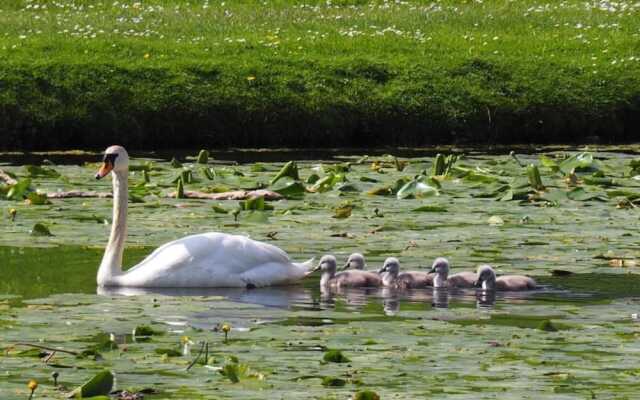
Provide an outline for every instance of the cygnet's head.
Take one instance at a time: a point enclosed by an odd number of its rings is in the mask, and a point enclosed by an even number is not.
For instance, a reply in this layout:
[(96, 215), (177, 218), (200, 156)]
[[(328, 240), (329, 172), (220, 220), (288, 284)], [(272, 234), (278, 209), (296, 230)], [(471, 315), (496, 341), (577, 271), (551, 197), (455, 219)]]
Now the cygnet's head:
[(106, 176), (112, 171), (116, 173), (123, 172), (125, 174), (128, 170), (129, 159), (127, 151), (122, 146), (114, 145), (106, 149), (103, 159), (103, 163), (95, 176), (96, 179), (100, 179)]
[(434, 260), (432, 267), (429, 273), (435, 273), (445, 279), (447, 279), (450, 267), (447, 259), (442, 257), (439, 257)]
[(348, 258), (345, 265), (343, 266), (342, 270), (353, 269), (360, 270), (364, 270), (366, 266), (365, 260), (363, 255), (359, 253), (352, 253)]
[(478, 277), (477, 280), (474, 284), (475, 287), (482, 287), (487, 289), (491, 289), (495, 288), (496, 276), (495, 272), (491, 266), (486, 264), (478, 266), (477, 273)]
[(337, 263), (336, 258), (332, 255), (324, 255), (320, 260), (318, 265), (312, 270), (312, 272), (320, 270), (323, 274), (328, 273), (332, 275), (336, 273)]
[(396, 275), (399, 273), (400, 267), (399, 260), (394, 257), (390, 257), (385, 260), (385, 261), (382, 267), (382, 268), (377, 272), (382, 273), (386, 272), (392, 275)]

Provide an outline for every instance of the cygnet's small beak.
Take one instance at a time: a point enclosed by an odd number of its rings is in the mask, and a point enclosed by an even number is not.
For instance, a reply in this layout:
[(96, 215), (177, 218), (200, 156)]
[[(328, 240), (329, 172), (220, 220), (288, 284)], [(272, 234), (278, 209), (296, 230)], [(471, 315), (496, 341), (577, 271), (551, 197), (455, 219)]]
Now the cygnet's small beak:
[(384, 267), (381, 267), (378, 271), (379, 274), (387, 271), (387, 267), (386, 266), (382, 266)]
[(322, 264), (318, 264), (317, 266), (313, 268), (310, 272), (311, 273), (315, 272), (321, 269)]
[(473, 286), (477, 288), (481, 287), (482, 285), (480, 280), (477, 280), (473, 282)]
[(342, 271), (343, 269), (343, 271), (348, 269), (350, 268), (350, 264), (352, 263), (348, 262), (341, 268)]
[(436, 269), (437, 268), (433, 267), (428, 271), (429, 274), (434, 273), (436, 273)]

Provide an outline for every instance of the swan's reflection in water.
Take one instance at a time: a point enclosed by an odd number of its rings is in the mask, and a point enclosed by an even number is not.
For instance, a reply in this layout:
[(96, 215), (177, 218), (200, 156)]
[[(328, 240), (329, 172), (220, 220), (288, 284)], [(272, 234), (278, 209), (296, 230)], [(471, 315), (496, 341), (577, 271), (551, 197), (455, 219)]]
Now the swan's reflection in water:
[(292, 306), (306, 304), (311, 304), (313, 299), (311, 290), (300, 286), (276, 286), (255, 289), (235, 288), (136, 288), (114, 287), (100, 287), (96, 290), (99, 295), (112, 296), (127, 296), (150, 295), (174, 296), (221, 297), (234, 302), (253, 304), (269, 307), (288, 308)]
[(385, 315), (395, 315), (402, 310), (403, 305), (419, 303), (437, 309), (444, 309), (454, 306), (476, 307), (480, 309), (491, 309), (499, 302), (518, 303), (529, 301), (542, 294), (558, 294), (551, 290), (539, 290), (527, 292), (489, 292), (472, 289), (435, 289), (431, 288), (421, 289), (365, 288), (323, 288), (299, 286), (282, 286), (251, 289), (237, 288), (128, 288), (112, 287), (98, 288), (98, 295), (113, 296), (159, 295), (168, 296), (218, 296), (234, 302), (281, 308), (305, 310), (334, 310), (339, 303), (351, 311), (359, 311), (372, 303), (382, 304), (382, 309)]

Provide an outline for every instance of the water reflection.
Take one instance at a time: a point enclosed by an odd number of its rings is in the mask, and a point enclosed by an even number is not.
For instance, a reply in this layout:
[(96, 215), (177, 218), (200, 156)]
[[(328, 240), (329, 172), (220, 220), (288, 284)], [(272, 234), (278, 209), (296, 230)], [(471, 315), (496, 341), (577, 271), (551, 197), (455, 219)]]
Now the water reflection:
[(540, 290), (525, 292), (495, 292), (471, 289), (439, 289), (351, 288), (325, 288), (297, 286), (284, 286), (250, 289), (232, 288), (97, 288), (97, 294), (108, 296), (127, 296), (146, 295), (222, 297), (230, 301), (286, 309), (309, 310), (336, 310), (340, 308), (356, 312), (380, 312), (380, 305), (385, 315), (393, 316), (404, 310), (416, 310), (416, 304), (426, 308), (443, 309), (455, 307), (476, 307), (480, 309), (491, 309), (502, 303), (513, 304), (534, 301), (555, 301), (559, 298), (567, 299), (575, 297), (569, 292), (556, 290), (547, 287)]
[(288, 308), (295, 305), (304, 304), (311, 304), (313, 298), (311, 290), (298, 286), (288, 286), (276, 287), (278, 286), (254, 289), (236, 288), (138, 288), (116, 287), (97, 287), (97, 294), (108, 296), (116, 296), (121, 295), (126, 296), (149, 295), (178, 296), (198, 296), (210, 297), (214, 296), (223, 297), (228, 300), (240, 303), (256, 304), (268, 307)]

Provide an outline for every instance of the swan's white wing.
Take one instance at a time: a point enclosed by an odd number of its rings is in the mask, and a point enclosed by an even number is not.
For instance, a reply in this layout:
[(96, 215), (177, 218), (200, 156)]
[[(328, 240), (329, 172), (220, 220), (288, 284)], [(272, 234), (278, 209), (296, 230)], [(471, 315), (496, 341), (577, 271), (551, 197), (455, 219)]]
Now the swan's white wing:
[(157, 249), (139, 264), (121, 276), (119, 284), (123, 286), (171, 287), (244, 286), (250, 283), (259, 286), (281, 283), (298, 277), (299, 273), (285, 252), (277, 247), (269, 244), (255, 241), (243, 236), (213, 232), (189, 236), (166, 244)]

